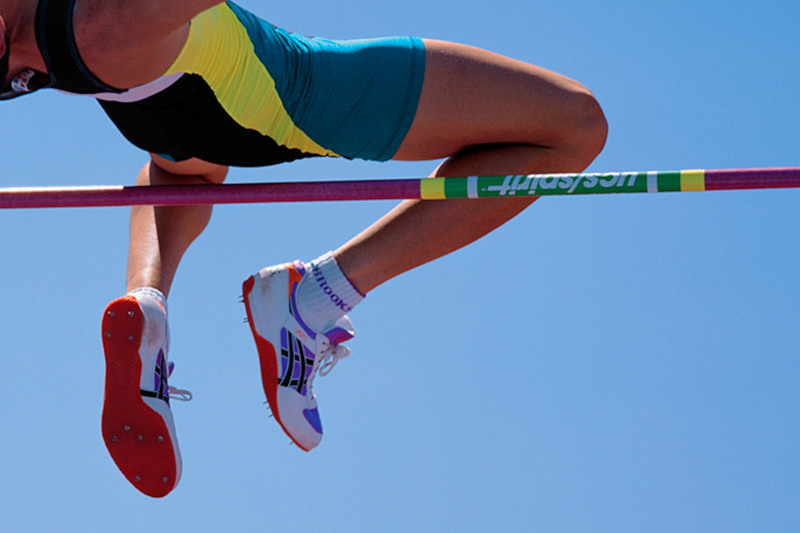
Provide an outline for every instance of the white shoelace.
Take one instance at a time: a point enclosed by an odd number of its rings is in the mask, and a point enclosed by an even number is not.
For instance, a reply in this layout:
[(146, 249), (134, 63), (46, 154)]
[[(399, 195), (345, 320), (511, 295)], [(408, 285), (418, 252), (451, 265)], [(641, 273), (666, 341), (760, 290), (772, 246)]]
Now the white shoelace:
[[(193, 396), (191, 392), (187, 390), (174, 387), (168, 384), (168, 392), (171, 399), (175, 399), (181, 401), (187, 402), (192, 400)], [(168, 364), (168, 378), (172, 378), (171, 377), (175, 367), (175, 363), (170, 361)]]
[(351, 355), (351, 351), (348, 347), (338, 344), (332, 345), (327, 337), (320, 334), (317, 349), (317, 355), (315, 358), (311, 374), (307, 381), (307, 390), (312, 391), (312, 385), (318, 371), (320, 376), (324, 376), (328, 375), (340, 360)]
[(189, 391), (184, 389), (180, 389), (169, 385), (168, 390), (170, 399), (173, 399), (186, 402), (191, 401), (193, 397), (192, 393)]

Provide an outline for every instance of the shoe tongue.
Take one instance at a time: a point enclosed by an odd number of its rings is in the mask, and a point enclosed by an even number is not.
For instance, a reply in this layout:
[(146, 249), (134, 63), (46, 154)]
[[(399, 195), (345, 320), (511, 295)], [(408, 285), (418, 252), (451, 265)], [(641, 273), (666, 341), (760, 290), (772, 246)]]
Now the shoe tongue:
[(329, 339), (332, 344), (340, 344), (352, 338), (355, 334), (353, 324), (347, 315), (345, 315), (332, 324), (325, 331), (324, 335)]
[(352, 338), (354, 334), (344, 329), (339, 327), (335, 327), (335, 328), (325, 333), (325, 335), (330, 341), (334, 345), (342, 343)]

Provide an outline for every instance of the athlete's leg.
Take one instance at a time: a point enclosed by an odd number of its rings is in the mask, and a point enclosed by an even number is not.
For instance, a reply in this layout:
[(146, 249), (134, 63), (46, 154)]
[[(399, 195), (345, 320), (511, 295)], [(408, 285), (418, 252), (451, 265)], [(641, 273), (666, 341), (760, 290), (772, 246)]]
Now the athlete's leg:
[[(156, 497), (164, 496), (177, 485), (183, 469), (174, 420), (169, 401), (171, 389), (168, 383), (171, 367), (168, 354), (169, 342), (166, 296), (181, 258), (188, 247), (207, 225), (211, 212), (210, 206), (163, 207), (139, 206), (131, 210), (129, 255), (127, 276), (128, 294), (112, 301), (104, 311), (102, 325), (103, 348), (106, 360), (105, 388), (102, 415), (102, 430), (107, 449), (119, 469), (134, 486), (145, 494)], [(152, 161), (144, 166), (137, 179), (137, 185), (222, 182), (226, 169), (197, 161), (175, 164), (154, 156)]]
[[(126, 282), (129, 291), (139, 287), (154, 287), (167, 296), (179, 263), (189, 246), (208, 224), (213, 209), (210, 205), (166, 207), (136, 206), (131, 209), (129, 253)], [(196, 160), (173, 163), (154, 155), (152, 160), (143, 167), (137, 178), (137, 185), (160, 185), (222, 183), (228, 168)]]
[[(176, 486), (181, 476), (182, 463), (174, 420), (169, 401), (171, 389), (168, 383), (171, 367), (168, 356), (169, 339), (165, 298), (182, 255), (207, 224), (211, 211), (210, 206), (164, 207), (142, 207), (133, 207), (131, 214), (129, 256), (127, 279), (128, 294), (111, 302), (103, 314), (102, 330), (103, 346), (106, 362), (105, 388), (102, 415), (102, 430), (107, 449), (118, 468), (137, 489), (150, 496), (159, 497), (166, 495)], [(143, 169), (136, 180), (138, 185), (221, 182), (225, 175), (225, 168), (192, 161), (174, 165), (155, 156)]]
[[(520, 173), (579, 172), (586, 168), (602, 149), (606, 139), (607, 125), (601, 109), (592, 95), (583, 85), (553, 72), (470, 47), (437, 41), (426, 41), (425, 79), (415, 120), (394, 159), (415, 160), (449, 157), (432, 175), (439, 176), (500, 175)], [(363, 232), (334, 252), (339, 265), (356, 288), (364, 294), (394, 276), (453, 251), (481, 237), (522, 211), (534, 199), (490, 200), (405, 201)]]

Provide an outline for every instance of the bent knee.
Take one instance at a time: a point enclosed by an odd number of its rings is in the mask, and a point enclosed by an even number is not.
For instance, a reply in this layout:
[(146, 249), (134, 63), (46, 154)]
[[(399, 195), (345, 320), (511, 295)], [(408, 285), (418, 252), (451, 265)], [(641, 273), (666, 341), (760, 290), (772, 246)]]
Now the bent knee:
[(573, 152), (575, 157), (581, 160), (587, 166), (604, 148), (608, 134), (608, 123), (604, 113), (599, 103), (592, 93), (587, 88), (582, 88), (573, 92), (570, 104), (570, 119), (564, 125), (564, 135), (561, 145)]

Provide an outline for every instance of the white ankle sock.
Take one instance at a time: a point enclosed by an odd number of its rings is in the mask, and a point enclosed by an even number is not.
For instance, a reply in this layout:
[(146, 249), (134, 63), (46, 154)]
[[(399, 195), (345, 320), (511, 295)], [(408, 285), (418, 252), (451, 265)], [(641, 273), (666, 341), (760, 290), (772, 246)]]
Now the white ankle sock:
[(151, 287), (139, 287), (129, 292), (128, 294), (138, 297), (147, 297), (151, 298), (155, 300), (160, 304), (164, 311), (165, 317), (167, 314), (167, 301), (166, 297), (162, 292), (155, 288)]
[[(166, 349), (168, 352), (170, 343), (169, 327), (167, 319), (167, 305), (166, 296), (160, 291), (152, 287), (140, 287), (129, 292), (128, 294), (136, 297), (146, 317), (149, 316), (156, 321), (151, 323), (150, 327), (156, 329), (150, 329), (146, 331), (146, 337), (153, 344), (151, 348), (156, 354), (162, 342), (165, 342)], [(163, 313), (163, 322), (161, 321), (162, 316), (159, 316), (159, 311)], [(153, 305), (154, 300), (158, 305)]]
[(305, 265), (310, 270), (300, 283), (297, 290), (297, 303), (298, 309), (304, 321), (313, 329), (321, 332), (348, 312), (364, 298), (353, 286), (340, 269), (331, 252), (329, 252)]

